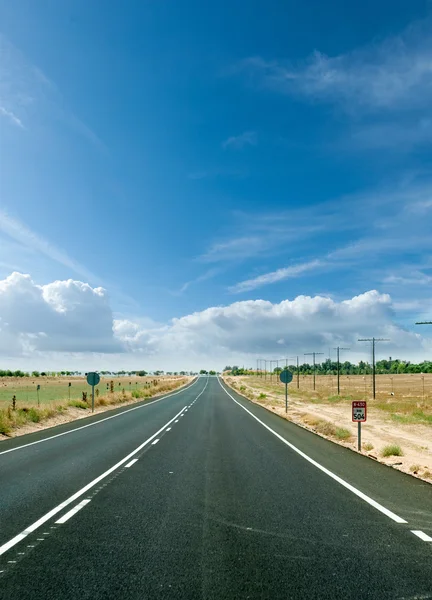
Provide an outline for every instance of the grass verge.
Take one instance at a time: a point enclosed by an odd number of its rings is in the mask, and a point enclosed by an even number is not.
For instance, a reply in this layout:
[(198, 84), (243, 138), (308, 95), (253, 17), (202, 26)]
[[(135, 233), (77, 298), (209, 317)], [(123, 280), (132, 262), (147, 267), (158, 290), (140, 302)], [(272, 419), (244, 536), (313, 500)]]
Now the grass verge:
[[(59, 403), (37, 407), (19, 406), (18, 402), (15, 410), (10, 406), (0, 409), (0, 434), (7, 436), (13, 435), (14, 431), (28, 424), (35, 423), (40, 423), (48, 420), (56, 415), (63, 414), (70, 408), (78, 408), (84, 411), (91, 411), (91, 401), (87, 403), (81, 400), (75, 399), (73, 400), (61, 400)], [(95, 397), (95, 407), (102, 406), (113, 406), (133, 400), (146, 399), (171, 391), (187, 383), (187, 379), (184, 378), (171, 381), (166, 381), (160, 380), (157, 384), (134, 390), (131, 392), (118, 392), (108, 393), (104, 396)]]

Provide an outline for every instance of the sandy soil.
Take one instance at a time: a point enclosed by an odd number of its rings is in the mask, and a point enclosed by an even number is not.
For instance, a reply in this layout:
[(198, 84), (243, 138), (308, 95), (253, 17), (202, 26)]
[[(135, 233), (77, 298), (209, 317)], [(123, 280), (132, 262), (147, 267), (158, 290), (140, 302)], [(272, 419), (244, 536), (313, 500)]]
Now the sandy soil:
[[(432, 426), (418, 424), (412, 425), (396, 423), (392, 421), (387, 413), (372, 408), (368, 410), (368, 421), (362, 425), (362, 445), (371, 444), (374, 448), (368, 451), (363, 448), (362, 453), (391, 466), (432, 483)], [(347, 441), (341, 441), (325, 435), (323, 437), (357, 451), (357, 424), (351, 421), (351, 407), (349, 403), (339, 404), (312, 403), (307, 400), (295, 397), (295, 393), (290, 395), (288, 417), (285, 413), (284, 399), (277, 395), (271, 393), (266, 389), (266, 399), (260, 399), (254, 396), (253, 401), (278, 414), (320, 435), (314, 428), (313, 423), (314, 419), (323, 419), (330, 422), (338, 427), (342, 427), (352, 432), (352, 438)], [(224, 377), (225, 382), (229, 385), (236, 383), (235, 391), (251, 399), (245, 394), (252, 391), (256, 392), (256, 387), (247, 386), (247, 378), (240, 378)], [(385, 458), (380, 456), (381, 449), (388, 444), (397, 444), (403, 449), (403, 456), (393, 456)], [(240, 384), (246, 388), (243, 394), (239, 390)], [(415, 473), (413, 466), (420, 467)]]

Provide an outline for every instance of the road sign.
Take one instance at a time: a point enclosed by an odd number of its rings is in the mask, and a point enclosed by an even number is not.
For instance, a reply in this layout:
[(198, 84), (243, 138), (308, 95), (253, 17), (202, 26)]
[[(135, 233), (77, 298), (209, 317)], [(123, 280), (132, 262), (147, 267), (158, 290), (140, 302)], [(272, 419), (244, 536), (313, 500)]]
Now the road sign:
[(100, 381), (100, 377), (98, 373), (94, 372), (89, 372), (87, 375), (87, 383), (92, 386), (98, 385)]
[(367, 418), (367, 405), (366, 401), (352, 401), (352, 422), (366, 422)]
[(292, 381), (293, 377), (293, 375), (290, 371), (286, 370), (282, 370), (280, 373), (280, 381), (283, 383), (288, 384)]

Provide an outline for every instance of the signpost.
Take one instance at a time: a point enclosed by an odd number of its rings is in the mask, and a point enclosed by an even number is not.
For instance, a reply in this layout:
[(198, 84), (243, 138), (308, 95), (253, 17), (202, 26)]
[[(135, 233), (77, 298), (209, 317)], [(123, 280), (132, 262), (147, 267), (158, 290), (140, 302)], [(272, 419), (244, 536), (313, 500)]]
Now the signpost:
[(98, 385), (100, 381), (100, 377), (98, 373), (94, 372), (89, 372), (87, 375), (87, 382), (91, 387), (92, 385), (92, 412), (94, 412), (94, 389), (95, 385)]
[(37, 396), (38, 408), (40, 405), (40, 401), (39, 394), (40, 386), (41, 388), (40, 384), (37, 384)]
[(352, 421), (358, 423), (358, 450), (361, 451), (361, 423), (366, 422), (367, 418), (367, 405), (366, 401), (352, 401)]
[(286, 369), (280, 372), (280, 381), (285, 384), (285, 410), (287, 413), (288, 405), (288, 383), (290, 383), (291, 382), (293, 378), (293, 374), (289, 371)]

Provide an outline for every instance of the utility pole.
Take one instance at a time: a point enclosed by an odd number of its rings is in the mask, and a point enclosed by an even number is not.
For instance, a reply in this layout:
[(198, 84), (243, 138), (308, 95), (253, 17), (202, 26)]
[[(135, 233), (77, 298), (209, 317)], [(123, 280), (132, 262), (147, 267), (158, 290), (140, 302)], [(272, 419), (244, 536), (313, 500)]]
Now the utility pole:
[(372, 342), (372, 365), (373, 369), (372, 373), (373, 377), (373, 397), (375, 400), (376, 396), (376, 379), (375, 358), (375, 346), (376, 342), (385, 341), (391, 341), (388, 339), (380, 338), (376, 338), (372, 337), (374, 338), (362, 338), (357, 340), (359, 341), (363, 341)]
[(309, 355), (313, 356), (313, 388), (315, 391), (316, 387), (316, 377), (315, 368), (316, 364), (315, 362), (315, 358), (317, 355), (321, 355), (324, 353), (320, 352), (311, 352), (309, 353), (305, 353), (305, 355)]
[(296, 359), (297, 371), (297, 389), (299, 389), (299, 356), (294, 356), (296, 357), (289, 357), (289, 360), (293, 360)]
[(338, 397), (340, 394), (340, 350), (350, 350), (350, 348), (342, 348), (338, 346), (339, 347), (333, 348), (338, 351), (337, 352), (337, 391)]
[(264, 377), (266, 381), (267, 372), (266, 365), (267, 365), (267, 361), (266, 359), (262, 359), (264, 360)]

